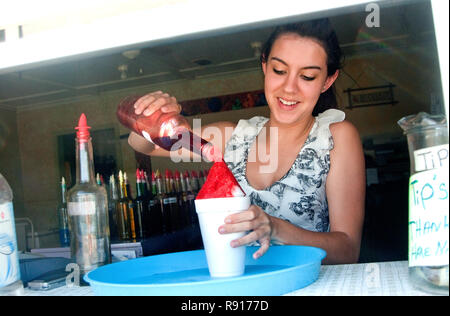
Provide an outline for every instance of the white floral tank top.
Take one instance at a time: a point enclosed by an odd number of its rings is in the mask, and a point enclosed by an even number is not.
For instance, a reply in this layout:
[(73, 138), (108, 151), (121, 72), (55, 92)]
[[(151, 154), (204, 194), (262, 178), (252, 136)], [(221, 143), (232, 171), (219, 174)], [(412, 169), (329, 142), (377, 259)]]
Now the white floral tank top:
[(335, 109), (330, 109), (316, 116), (314, 124), (305, 142), (291, 168), (283, 177), (264, 190), (257, 190), (250, 185), (246, 177), (246, 169), (249, 151), (256, 137), (269, 119), (259, 116), (246, 120), (240, 120), (231, 137), (226, 145), (224, 158), (228, 166), (245, 192), (251, 199), (251, 203), (260, 207), (269, 215), (283, 219), (297, 226), (311, 231), (324, 232), (329, 231), (329, 216), (325, 185), (330, 166), (330, 158), (329, 153), (334, 145), (329, 126), (332, 123), (343, 121), (346, 113)]

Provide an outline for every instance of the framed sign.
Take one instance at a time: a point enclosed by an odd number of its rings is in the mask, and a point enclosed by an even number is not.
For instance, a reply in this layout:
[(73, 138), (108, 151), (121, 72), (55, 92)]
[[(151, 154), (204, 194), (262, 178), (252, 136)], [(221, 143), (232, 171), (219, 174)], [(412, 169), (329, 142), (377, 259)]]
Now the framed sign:
[(390, 84), (389, 85), (369, 87), (363, 88), (351, 89), (343, 90), (348, 96), (348, 106), (347, 108), (351, 109), (356, 108), (373, 106), (390, 105), (394, 105), (398, 103), (398, 101), (395, 101), (394, 96), (393, 89), (396, 85)]

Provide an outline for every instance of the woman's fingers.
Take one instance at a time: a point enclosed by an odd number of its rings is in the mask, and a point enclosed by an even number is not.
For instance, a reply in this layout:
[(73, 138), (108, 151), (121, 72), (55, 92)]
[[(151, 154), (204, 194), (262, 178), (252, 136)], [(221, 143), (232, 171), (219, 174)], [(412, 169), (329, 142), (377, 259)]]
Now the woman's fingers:
[(156, 100), (158, 96), (162, 94), (162, 92), (161, 91), (157, 91), (155, 92), (149, 93), (143, 96), (136, 101), (134, 105), (136, 115), (137, 114), (141, 114), (150, 104)]
[(270, 246), (270, 238), (265, 238), (261, 240), (260, 241), (260, 247), (253, 255), (253, 257), (255, 260), (259, 258), (266, 253)]
[(134, 105), (136, 115), (142, 114), (146, 116), (149, 116), (160, 109), (166, 113), (170, 112), (174, 112), (181, 113), (181, 106), (177, 102), (176, 98), (171, 96), (168, 94), (161, 91), (157, 91), (145, 95), (137, 100)]
[(248, 221), (254, 220), (257, 216), (258, 215), (258, 211), (257, 206), (251, 205), (248, 210), (230, 215), (225, 218), (225, 223), (230, 224), (238, 223)]

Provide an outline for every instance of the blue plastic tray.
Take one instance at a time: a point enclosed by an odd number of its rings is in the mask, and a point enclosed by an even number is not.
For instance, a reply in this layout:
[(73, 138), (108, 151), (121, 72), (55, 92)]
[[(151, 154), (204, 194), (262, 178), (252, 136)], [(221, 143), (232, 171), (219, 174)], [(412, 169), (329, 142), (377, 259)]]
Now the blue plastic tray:
[(83, 279), (92, 286), (94, 294), (103, 296), (112, 295), (156, 295), (167, 296), (171, 295), (184, 296), (257, 296), (262, 295), (266, 296), (281, 295), (308, 286), (318, 278), (322, 259), (326, 256), (326, 252), (318, 248), (302, 246), (272, 246), (265, 255), (257, 260), (252, 259), (252, 254), (259, 248), (255, 247), (247, 247), (245, 273), (239, 277), (221, 278), (210, 278), (204, 250), (200, 250), (157, 255), (120, 262), (101, 267), (88, 273)]

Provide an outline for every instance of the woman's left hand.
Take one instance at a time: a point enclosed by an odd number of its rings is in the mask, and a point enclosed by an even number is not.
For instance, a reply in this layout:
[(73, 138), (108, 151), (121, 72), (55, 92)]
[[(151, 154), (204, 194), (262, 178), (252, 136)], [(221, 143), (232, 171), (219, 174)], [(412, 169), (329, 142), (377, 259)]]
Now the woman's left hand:
[(231, 242), (231, 247), (237, 247), (245, 245), (255, 241), (259, 241), (260, 247), (253, 255), (254, 260), (260, 257), (268, 250), (273, 232), (273, 224), (270, 216), (264, 212), (261, 208), (255, 205), (251, 205), (248, 210), (230, 215), (225, 218), (225, 224), (219, 227), (219, 233), (223, 234), (230, 233), (250, 231), (249, 233), (242, 237)]

